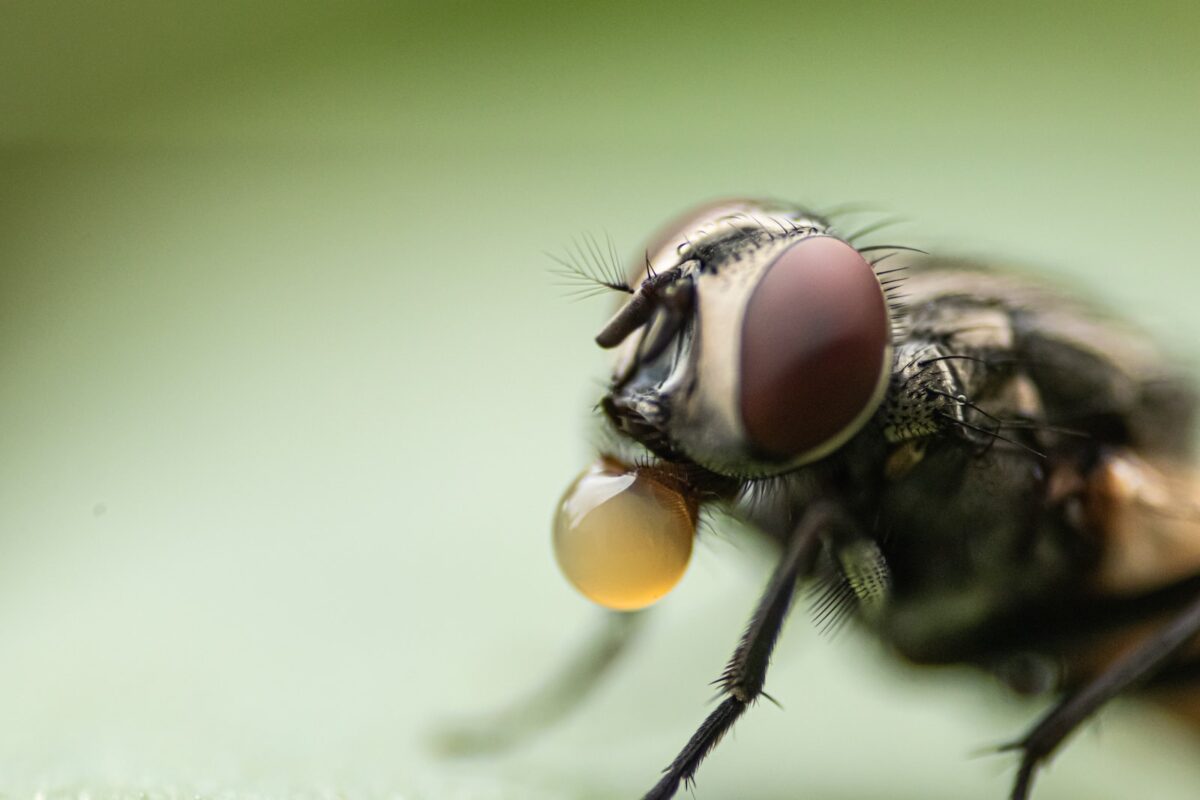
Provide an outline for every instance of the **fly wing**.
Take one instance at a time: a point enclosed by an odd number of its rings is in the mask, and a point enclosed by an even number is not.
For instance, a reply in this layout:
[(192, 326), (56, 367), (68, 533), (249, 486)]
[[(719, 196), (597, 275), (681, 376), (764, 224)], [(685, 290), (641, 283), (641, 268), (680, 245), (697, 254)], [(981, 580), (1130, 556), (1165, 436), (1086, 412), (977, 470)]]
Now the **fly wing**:
[(1039, 393), (1046, 423), (1076, 429), (1104, 443), (1131, 447), (1138, 452), (1187, 460), (1190, 456), (1196, 396), (1191, 383), (1143, 332), (1067, 289), (1012, 271), (994, 271), (971, 262), (930, 258), (912, 264), (903, 290), (907, 296), (910, 335), (975, 352), (1000, 362), (1005, 361), (1031, 378)]

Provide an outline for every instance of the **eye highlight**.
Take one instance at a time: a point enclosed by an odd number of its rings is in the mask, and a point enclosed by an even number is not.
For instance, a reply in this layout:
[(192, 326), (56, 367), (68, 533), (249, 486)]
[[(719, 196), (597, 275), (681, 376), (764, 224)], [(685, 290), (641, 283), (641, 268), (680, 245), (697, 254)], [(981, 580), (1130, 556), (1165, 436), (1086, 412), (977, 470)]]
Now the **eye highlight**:
[(890, 349), (890, 325), (884, 294), (870, 264), (849, 244), (829, 236), (811, 236), (789, 247), (768, 267), (748, 301), (743, 321), (740, 355), (739, 404), (744, 427), (751, 444), (765, 457), (783, 461), (806, 456), (818, 457), (856, 432), (878, 405), (885, 385)]
[(679, 582), (689, 562), (696, 528), (697, 505), (652, 469), (633, 468), (609, 458), (601, 458), (584, 471), (567, 489), (556, 511), (553, 532), (554, 552), (560, 568), (569, 581), (590, 600), (614, 610), (635, 610), (648, 606), (667, 594)]

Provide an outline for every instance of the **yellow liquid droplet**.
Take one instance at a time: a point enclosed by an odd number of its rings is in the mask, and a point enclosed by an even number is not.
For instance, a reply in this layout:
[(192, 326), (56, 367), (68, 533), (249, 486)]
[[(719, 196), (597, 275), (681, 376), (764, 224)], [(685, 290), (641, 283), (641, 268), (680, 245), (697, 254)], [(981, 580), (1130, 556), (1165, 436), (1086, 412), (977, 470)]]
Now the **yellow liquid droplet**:
[(649, 606), (669, 592), (680, 580), (689, 562), (695, 531), (695, 514), (681, 494), (642, 472), (603, 458), (584, 471), (566, 491), (556, 513), (553, 534), (555, 555), (561, 570), (574, 586), (592, 601), (615, 610), (633, 610)]

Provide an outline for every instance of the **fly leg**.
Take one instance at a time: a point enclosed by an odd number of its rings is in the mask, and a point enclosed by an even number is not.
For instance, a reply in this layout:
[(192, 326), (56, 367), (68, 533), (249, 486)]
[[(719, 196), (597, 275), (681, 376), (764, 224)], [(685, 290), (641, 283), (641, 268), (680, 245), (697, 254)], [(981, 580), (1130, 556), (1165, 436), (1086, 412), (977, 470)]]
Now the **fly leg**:
[(634, 638), (645, 616), (645, 612), (606, 612), (602, 621), (585, 645), (555, 674), (532, 694), (510, 707), (491, 716), (452, 726), (436, 734), (434, 743), (440, 751), (452, 755), (466, 755), (501, 751), (518, 744), (552, 725), (578, 706), (594, 689)]
[(1126, 689), (1149, 678), (1175, 655), (1200, 631), (1200, 597), (1191, 603), (1169, 623), (1157, 631), (1138, 647), (1113, 664), (1090, 683), (1062, 700), (1022, 739), (1007, 746), (1005, 750), (1021, 750), (1022, 758), (1011, 796), (1012, 800), (1027, 800), (1036, 770), (1069, 734), (1105, 703)]
[(724, 698), (718, 707), (708, 716), (675, 759), (664, 771), (663, 778), (645, 795), (644, 800), (666, 800), (675, 794), (681, 782), (690, 784), (700, 763), (747, 708), (762, 694), (770, 656), (793, 598), (798, 579), (809, 570), (822, 534), (835, 522), (834, 511), (827, 505), (818, 505), (807, 510), (793, 533), (741, 640), (718, 681)]

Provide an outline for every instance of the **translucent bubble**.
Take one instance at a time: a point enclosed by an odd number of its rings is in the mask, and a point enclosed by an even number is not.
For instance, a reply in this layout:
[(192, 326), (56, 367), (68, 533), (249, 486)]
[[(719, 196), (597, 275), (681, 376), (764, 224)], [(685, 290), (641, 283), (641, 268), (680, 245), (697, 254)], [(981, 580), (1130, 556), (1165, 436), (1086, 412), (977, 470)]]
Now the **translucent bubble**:
[(652, 470), (636, 469), (604, 457), (585, 470), (566, 491), (556, 513), (553, 534), (555, 554), (561, 571), (590, 600), (614, 610), (634, 610), (650, 605), (668, 593), (680, 580), (690, 559), (696, 524), (695, 504), (654, 476)]

